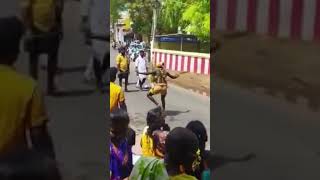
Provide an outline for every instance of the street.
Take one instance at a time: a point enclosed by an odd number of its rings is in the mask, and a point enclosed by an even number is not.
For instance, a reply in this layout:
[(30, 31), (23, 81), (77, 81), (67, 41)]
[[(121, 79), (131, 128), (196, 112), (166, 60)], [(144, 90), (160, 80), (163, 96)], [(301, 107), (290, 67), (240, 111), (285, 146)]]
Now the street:
[[(210, 132), (210, 99), (205, 96), (198, 95), (173, 85), (174, 84), (169, 84), (168, 94), (166, 98), (166, 112), (167, 116), (166, 121), (172, 129), (175, 127), (185, 127), (190, 121), (195, 120), (199, 120), (204, 123), (207, 128), (208, 135)], [(147, 91), (140, 92), (136, 87), (137, 79), (133, 62), (131, 62), (130, 70), (131, 70), (128, 89), (130, 92), (125, 93), (126, 102), (131, 120), (130, 124), (134, 130), (135, 129), (137, 134), (140, 135), (143, 129), (146, 125), (146, 120), (147, 112), (151, 109), (156, 107), (147, 97)], [(117, 51), (112, 49), (110, 53), (111, 54), (110, 63), (111, 66), (115, 66), (116, 56), (118, 53)], [(139, 147), (140, 143), (136, 142), (135, 152), (139, 152)], [(155, 99), (160, 103), (160, 97), (157, 95), (155, 95)], [(210, 149), (210, 136), (207, 145), (207, 149)], [(140, 140), (138, 135), (137, 137), (137, 141)], [(124, 81), (123, 84), (124, 87)]]
[(277, 180), (316, 180), (320, 179), (319, 166), (320, 168), (320, 146), (319, 142), (320, 132), (320, 121), (319, 123), (320, 112), (312, 112), (304, 103), (296, 104), (289, 104), (284, 100), (277, 98), (272, 98), (262, 93), (254, 93), (250, 91), (236, 86), (227, 82), (218, 80), (214, 84), (215, 89), (213, 102), (214, 109), (212, 113), (213, 121), (212, 137), (214, 142), (213, 148), (218, 152), (230, 156), (240, 156), (248, 152), (252, 152), (256, 154), (257, 158), (245, 163), (236, 163), (228, 165), (216, 171), (215, 179), (232, 180), (236, 179), (257, 180), (268, 180), (272, 179)]

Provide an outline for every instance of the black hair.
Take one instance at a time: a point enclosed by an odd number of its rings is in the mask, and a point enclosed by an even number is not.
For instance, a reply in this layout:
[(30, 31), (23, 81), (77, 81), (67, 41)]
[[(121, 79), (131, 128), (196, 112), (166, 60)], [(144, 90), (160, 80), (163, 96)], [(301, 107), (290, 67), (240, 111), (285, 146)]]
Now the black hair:
[(110, 70), (110, 80), (111, 82), (115, 82), (117, 74), (118, 71), (116, 67), (111, 67)]
[(199, 169), (196, 170), (194, 174), (197, 178), (201, 178), (201, 173), (204, 169), (204, 163), (205, 159), (204, 157), (205, 149), (205, 145), (208, 139), (207, 132), (205, 127), (203, 123), (197, 120), (193, 121), (192, 121), (187, 124), (186, 128), (193, 132), (197, 137), (199, 142), (199, 146), (201, 158), (201, 161)]
[(125, 137), (127, 133), (129, 122), (129, 118), (128, 114), (125, 110), (118, 108), (116, 108), (110, 112), (111, 126), (111, 130), (113, 134), (113, 137), (111, 137), (111, 141), (113, 142), (117, 141), (121, 138)]
[(0, 18), (0, 63), (2, 64), (6, 64), (11, 65), (15, 62), (20, 51), (20, 42), (25, 30), (23, 23), (16, 17), (3, 17), (5, 18)]
[(150, 136), (152, 136), (153, 131), (158, 130), (162, 130), (160, 129), (166, 127), (164, 128), (168, 129), (167, 125), (164, 122), (164, 120), (161, 107), (157, 107), (157, 108), (152, 109), (148, 111), (146, 121), (147, 121), (147, 125), (149, 126), (147, 134)]
[(192, 121), (187, 124), (186, 128), (190, 130), (197, 136), (199, 143), (201, 153), (203, 153), (205, 149), (205, 145), (208, 139), (208, 137), (206, 129), (204, 125), (201, 121), (195, 120), (196, 121)]
[(170, 176), (171, 175), (176, 175), (181, 173), (178, 166), (182, 165), (185, 169), (186, 173), (190, 175), (192, 171), (192, 165), (194, 161), (196, 158), (196, 153), (199, 147), (198, 139), (197, 138), (194, 133), (189, 130), (185, 128), (180, 127), (176, 127), (178, 128), (175, 128), (167, 135), (165, 147), (165, 162), (167, 170)]

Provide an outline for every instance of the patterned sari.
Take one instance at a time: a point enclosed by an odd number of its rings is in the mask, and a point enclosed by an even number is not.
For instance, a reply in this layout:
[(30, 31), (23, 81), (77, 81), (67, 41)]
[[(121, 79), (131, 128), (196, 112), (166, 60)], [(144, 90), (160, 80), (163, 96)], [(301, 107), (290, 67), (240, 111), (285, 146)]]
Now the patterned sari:
[(133, 167), (132, 160), (132, 153), (131, 146), (128, 145), (128, 143), (127, 139), (125, 139), (120, 142), (118, 146), (115, 146), (111, 141), (110, 144), (110, 170), (111, 180), (121, 180), (129, 176)]

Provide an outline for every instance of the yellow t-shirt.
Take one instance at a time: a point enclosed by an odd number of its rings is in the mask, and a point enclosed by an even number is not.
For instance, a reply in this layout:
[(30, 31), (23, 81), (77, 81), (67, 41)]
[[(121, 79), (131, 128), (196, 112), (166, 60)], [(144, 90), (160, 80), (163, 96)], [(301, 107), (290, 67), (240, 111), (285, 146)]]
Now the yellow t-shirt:
[(0, 65), (0, 80), (1, 84), (0, 93), (0, 155), (1, 155), (22, 149), (27, 147), (26, 130), (31, 128), (40, 126), (46, 123), (47, 119), (48, 120), (44, 105), (43, 99), (36, 87), (36, 83), (31, 79), (16, 72), (13, 68), (4, 65)]
[(127, 58), (121, 55), (121, 54), (118, 54), (117, 58), (116, 56), (116, 64), (120, 66), (120, 70), (124, 72), (128, 70), (128, 63), (129, 63)]
[(154, 157), (155, 155), (153, 148), (153, 139), (149, 136), (147, 135), (148, 125), (144, 130), (142, 134), (140, 143), (142, 151), (142, 155), (148, 157)]
[(56, 24), (56, 14), (57, 0), (21, 0), (21, 4), (22, 8), (26, 9), (27, 8), (31, 8), (33, 21), (33, 25), (40, 30), (46, 32), (50, 31)]
[(120, 86), (119, 86), (112, 82), (110, 82), (110, 111), (117, 107), (118, 107), (120, 102), (124, 102), (125, 101), (125, 97), (123, 92)]

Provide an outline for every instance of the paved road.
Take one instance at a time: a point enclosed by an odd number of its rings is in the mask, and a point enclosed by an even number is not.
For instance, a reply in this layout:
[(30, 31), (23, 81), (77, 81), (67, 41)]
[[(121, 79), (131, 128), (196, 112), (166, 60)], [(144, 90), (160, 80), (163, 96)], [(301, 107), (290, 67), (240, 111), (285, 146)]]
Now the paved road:
[[(194, 120), (199, 120), (203, 122), (207, 128), (207, 131), (210, 132), (210, 98), (198, 95), (183, 89), (169, 84), (168, 94), (166, 100), (166, 110), (167, 116), (166, 120), (170, 127), (172, 128), (180, 126), (185, 127), (189, 121)], [(156, 107), (146, 96), (147, 92), (143, 92), (139, 91), (136, 87), (136, 74), (134, 71), (134, 63), (131, 63), (131, 72), (129, 80), (130, 85), (128, 86), (128, 90), (132, 92), (125, 93), (127, 106), (128, 106), (128, 111), (131, 117), (131, 126), (136, 130), (139, 135), (141, 132), (146, 125), (146, 117), (148, 110)], [(112, 49), (110, 62), (111, 66), (115, 66), (115, 59), (118, 52)], [(155, 96), (158, 102), (161, 102), (159, 97)], [(208, 150), (210, 147), (210, 142), (207, 145)]]
[(268, 180), (272, 179), (279, 180), (316, 180), (320, 179), (320, 174), (319, 170), (320, 164), (320, 146), (319, 142), (320, 132), (320, 123), (319, 121), (320, 113), (311, 112), (304, 104), (288, 104), (284, 101), (280, 99), (271, 98), (261, 93), (257, 94), (225, 82), (217, 81), (214, 95), (213, 128), (214, 148), (221, 153), (232, 156), (238, 156), (248, 152), (253, 152), (257, 154), (257, 159), (241, 164), (231, 164), (217, 171), (215, 178), (226, 180), (240, 179), (253, 180)]

